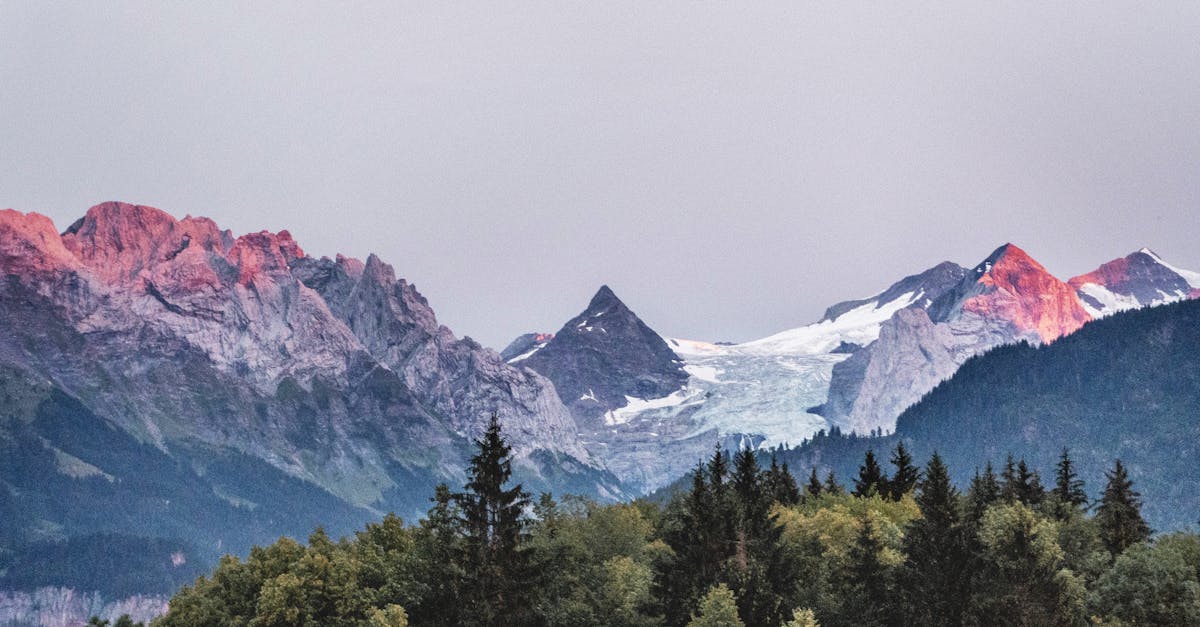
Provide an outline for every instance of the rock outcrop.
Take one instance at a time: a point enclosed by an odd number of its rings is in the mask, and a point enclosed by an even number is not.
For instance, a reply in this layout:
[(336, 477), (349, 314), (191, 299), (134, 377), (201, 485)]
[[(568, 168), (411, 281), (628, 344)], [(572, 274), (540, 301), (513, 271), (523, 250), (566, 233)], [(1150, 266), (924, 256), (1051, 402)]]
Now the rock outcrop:
[(1105, 263), (1092, 272), (1072, 278), (1068, 282), (1076, 291), (1085, 308), (1095, 317), (1105, 316), (1123, 310), (1166, 303), (1193, 297), (1200, 285), (1200, 275), (1172, 267), (1151, 250), (1144, 248), (1127, 256)]
[(545, 377), (506, 364), (497, 353), (440, 325), (424, 298), (380, 259), (308, 258), (287, 231), (254, 233), (236, 237), (204, 218), (177, 219), (152, 207), (104, 202), (59, 235), (46, 217), (9, 210), (0, 212), (0, 318), (0, 363), (49, 381), (102, 418), (166, 453), (199, 446), (238, 451), (321, 488), (352, 505), (413, 514), (422, 511), (435, 481), (460, 482), (471, 445), (493, 411), (500, 416), (517, 456), (517, 472), (535, 488), (613, 496), (621, 490), (582, 444), (572, 418)]
[(608, 286), (602, 286), (582, 313), (568, 321), (544, 347), (516, 363), (546, 376), (553, 382), (559, 396), (584, 430), (597, 430), (612, 422), (606, 415), (629, 405), (636, 400), (644, 401), (666, 397), (682, 388), (688, 380), (682, 361), (658, 334), (651, 329), (618, 298)]
[(928, 304), (926, 309), (912, 308), (900, 311), (882, 325), (878, 339), (833, 368), (828, 401), (818, 409), (830, 421), (844, 430), (868, 433), (877, 430), (892, 431), (897, 415), (954, 372), (966, 359), (998, 345), (1022, 341), (1045, 343), (1075, 331), (1092, 318), (1071, 286), (1054, 277), (1024, 251), (1009, 243), (997, 249), (954, 286)]

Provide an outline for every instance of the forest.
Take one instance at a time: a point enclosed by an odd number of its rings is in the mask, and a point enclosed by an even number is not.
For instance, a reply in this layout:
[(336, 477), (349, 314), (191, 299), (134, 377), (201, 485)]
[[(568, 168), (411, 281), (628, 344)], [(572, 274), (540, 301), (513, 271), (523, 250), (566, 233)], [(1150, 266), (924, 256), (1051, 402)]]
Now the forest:
[(718, 449), (690, 475), (690, 484), (665, 502), (600, 504), (572, 496), (530, 495), (510, 481), (512, 459), (495, 417), (470, 463), (468, 481), (460, 492), (439, 485), (424, 519), (411, 526), (392, 514), (349, 537), (335, 540), (318, 528), (302, 543), (286, 537), (251, 551), (245, 560), (227, 555), (213, 571), (178, 591), (155, 625), (612, 625), (625, 626), (1162, 625), (1200, 625), (1200, 537), (1191, 533), (1154, 534), (1141, 516), (1139, 495), (1121, 462), (1113, 459), (1100, 499), (1090, 501), (1067, 449), (1047, 477), (1011, 455), (995, 468), (986, 459), (965, 490), (956, 489), (949, 469), (936, 452), (920, 467), (900, 442), (883, 461), (868, 450), (856, 475), (844, 484), (833, 473), (801, 472), (799, 483), (786, 464), (745, 449), (731, 453)]

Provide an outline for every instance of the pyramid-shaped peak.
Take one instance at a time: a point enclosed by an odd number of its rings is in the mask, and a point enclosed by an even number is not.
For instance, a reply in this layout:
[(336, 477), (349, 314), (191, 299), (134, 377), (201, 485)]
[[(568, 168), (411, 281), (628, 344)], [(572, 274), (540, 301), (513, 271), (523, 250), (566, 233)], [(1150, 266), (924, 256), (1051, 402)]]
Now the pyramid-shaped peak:
[(974, 275), (992, 274), (999, 271), (1036, 272), (1047, 272), (1045, 268), (1021, 248), (1011, 243), (1006, 243), (992, 252), (988, 257), (977, 265), (974, 270)]
[(589, 302), (588, 310), (592, 311), (600, 309), (607, 309), (616, 306), (620, 306), (624, 307), (624, 303), (620, 300), (608, 285), (602, 285)]

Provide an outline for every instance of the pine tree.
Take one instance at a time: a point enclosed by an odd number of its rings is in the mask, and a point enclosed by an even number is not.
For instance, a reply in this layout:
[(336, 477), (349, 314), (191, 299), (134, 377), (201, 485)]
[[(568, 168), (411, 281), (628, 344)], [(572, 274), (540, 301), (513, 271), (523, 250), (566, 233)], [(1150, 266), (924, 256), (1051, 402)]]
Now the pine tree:
[(977, 526), (987, 508), (1001, 499), (1001, 487), (990, 461), (986, 465), (984, 473), (980, 475), (977, 470), (971, 483), (967, 496), (967, 522), (973, 526)]
[(455, 495), (461, 510), (461, 523), (464, 534), (466, 581), (464, 589), (468, 602), (464, 604), (470, 622), (488, 625), (510, 625), (523, 624), (527, 617), (527, 577), (526, 558), (522, 545), (526, 538), (524, 511), (531, 501), (521, 485), (505, 488), (511, 476), (511, 448), (503, 438), (498, 417), (493, 413), (483, 438), (476, 441), (479, 451), (470, 461), (465, 492)]
[(431, 500), (434, 504), (420, 524), (418, 535), (421, 541), (416, 543), (420, 561), (419, 572), (423, 573), (422, 582), (426, 589), (419, 604), (413, 608), (412, 619), (415, 623), (425, 625), (452, 626), (462, 624), (461, 602), (466, 574), (462, 562), (464, 551), (460, 511), (453, 495), (445, 484), (439, 484), (435, 489), (435, 495)]
[[(770, 513), (771, 502), (766, 497), (761, 484), (764, 473), (759, 472), (756, 456), (748, 449), (744, 449), (735, 454), (732, 486), (737, 504), (738, 524), (730, 540), (736, 548), (724, 570), (736, 595), (739, 613), (749, 624), (758, 625), (778, 624), (784, 619), (786, 606), (779, 592), (792, 589), (795, 581), (795, 571), (780, 542), (782, 530), (776, 523), (776, 516)], [(793, 480), (790, 491), (797, 492)]]
[(1018, 501), (1019, 485), (1014, 458), (1010, 452), (1007, 457), (1004, 469), (1001, 474), (1000, 489), (1000, 498), (1007, 503), (1012, 503)]
[(1016, 496), (1017, 500), (1027, 505), (1036, 506), (1044, 500), (1045, 492), (1037, 472), (1030, 469), (1023, 457), (1018, 464), (1017, 471)]
[(1056, 467), (1056, 481), (1053, 493), (1058, 511), (1058, 518), (1063, 519), (1072, 510), (1085, 510), (1088, 500), (1084, 487), (1084, 482), (1079, 479), (1069, 455), (1068, 449), (1064, 447), (1059, 461)]
[(822, 485), (818, 477), (815, 465), (811, 470), (809, 481), (806, 487), (807, 497), (812, 498), (819, 497), (823, 490)]
[(904, 538), (904, 551), (907, 556), (901, 585), (904, 590), (906, 624), (935, 626), (942, 625), (949, 626), (961, 624), (963, 607), (969, 589), (965, 584), (969, 556), (963, 538), (958, 509), (958, 495), (951, 483), (947, 467), (936, 453), (930, 459), (916, 494), (916, 500), (923, 516), (910, 523)]
[(785, 505), (794, 505), (800, 501), (800, 492), (786, 462), (779, 466), (776, 455), (772, 452), (771, 459), (771, 466), (767, 472), (766, 489), (770, 500)]
[(823, 488), (825, 493), (835, 496), (841, 495), (845, 493), (844, 489), (837, 480), (834, 471), (831, 469), (827, 474)]
[[(740, 526), (744, 529), (751, 526), (756, 526), (766, 519), (770, 503), (767, 499), (760, 481), (761, 473), (754, 453), (748, 448), (742, 448), (734, 456), (734, 469), (732, 481), (733, 492), (736, 498)], [(746, 530), (753, 534), (757, 534), (760, 529)]]
[[(681, 508), (675, 514), (675, 522), (667, 527), (663, 538), (672, 551), (656, 562), (655, 595), (659, 600), (668, 625), (684, 625), (700, 597), (722, 576), (726, 560), (732, 555), (735, 548), (731, 539), (737, 514), (731, 507), (724, 479), (726, 466), (724, 453), (718, 447), (707, 464), (700, 462), (692, 475), (692, 489), (685, 495)], [(714, 484), (714, 476), (721, 480)]]
[(866, 497), (874, 495), (888, 495), (888, 481), (875, 458), (873, 450), (868, 449), (865, 455), (863, 464), (860, 468), (859, 475), (855, 482), (855, 488), (852, 494), (857, 497)]
[(912, 458), (904, 446), (903, 442), (899, 442), (890, 460), (896, 470), (888, 484), (888, 491), (892, 499), (898, 501), (906, 494), (914, 489), (920, 477), (920, 471), (912, 464)]
[(1118, 555), (1134, 544), (1150, 538), (1151, 530), (1140, 514), (1140, 494), (1132, 489), (1133, 484), (1119, 458), (1115, 463), (1113, 471), (1106, 473), (1107, 483), (1096, 516), (1102, 541), (1112, 555)]
[(853, 624), (869, 627), (881, 627), (892, 623), (890, 612), (891, 602), (889, 574), (881, 558), (883, 546), (877, 535), (871, 514), (868, 510), (863, 516), (856, 539), (850, 550), (847, 586), (848, 593), (845, 605), (850, 611)]
[(794, 505), (800, 502), (802, 495), (794, 477), (789, 468), (787, 462), (783, 462), (780, 469), (780, 474), (776, 484), (775, 492), (777, 501), (785, 505)]

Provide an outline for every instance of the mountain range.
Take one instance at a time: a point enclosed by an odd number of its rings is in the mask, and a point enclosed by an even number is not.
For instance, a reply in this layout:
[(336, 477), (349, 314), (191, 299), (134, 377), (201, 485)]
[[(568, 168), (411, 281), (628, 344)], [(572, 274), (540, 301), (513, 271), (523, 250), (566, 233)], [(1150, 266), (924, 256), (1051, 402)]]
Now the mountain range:
[(799, 445), (823, 430), (885, 434), (897, 428), (897, 417), (973, 358), (1005, 344), (1053, 345), (1099, 317), (1200, 296), (1200, 274), (1173, 267), (1146, 248), (1063, 282), (1015, 245), (1004, 244), (970, 269), (948, 261), (901, 279), (871, 297), (833, 304), (818, 321), (754, 341), (732, 344), (674, 338), (654, 331), (606, 285), (558, 331), (524, 334), (499, 353), (442, 326), (425, 298), (381, 259), (307, 256), (287, 231), (235, 235), (205, 218), (176, 218), (155, 208), (109, 201), (60, 232), (44, 215), (0, 210), (0, 448), (0, 515), (13, 522), (0, 530), (0, 568), (27, 558), (30, 547), (123, 533), (201, 560), (321, 524), (338, 534), (390, 510), (412, 519), (425, 511), (434, 483), (461, 485), (472, 446), (494, 412), (501, 420), (516, 457), (515, 476), (529, 488), (615, 501), (648, 492), (683, 475), (715, 447)]

